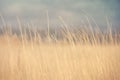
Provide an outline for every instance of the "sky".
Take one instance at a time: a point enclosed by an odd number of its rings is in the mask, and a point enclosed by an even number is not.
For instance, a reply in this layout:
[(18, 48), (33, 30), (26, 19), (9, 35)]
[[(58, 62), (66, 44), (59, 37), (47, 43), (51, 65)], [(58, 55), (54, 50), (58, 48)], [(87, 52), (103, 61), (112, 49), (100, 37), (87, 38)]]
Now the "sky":
[[(61, 22), (62, 22), (59, 18), (60, 15), (67, 25), (74, 26), (72, 27), (83, 25), (81, 24), (86, 24), (88, 23), (86, 18), (88, 18), (89, 19), (91, 24), (94, 24), (94, 21), (98, 24), (98, 25), (103, 26), (103, 27), (107, 25), (106, 19), (107, 19), (112, 23), (113, 27), (120, 27), (120, 7), (120, 0), (0, 0), (0, 13), (4, 18), (6, 22), (6, 23), (10, 23), (13, 24), (17, 23), (16, 20), (16, 16), (19, 16), (22, 20), (22, 21), (26, 23), (28, 22), (32, 22), (35, 24), (36, 24), (41, 27), (45, 27), (47, 23), (47, 17), (46, 15), (48, 10), (49, 22), (50, 20), (50, 26), (54, 27), (58, 26), (62, 24)], [(93, 18), (95, 20), (93, 21), (92, 20)], [(2, 24), (1, 21), (0, 23)]]

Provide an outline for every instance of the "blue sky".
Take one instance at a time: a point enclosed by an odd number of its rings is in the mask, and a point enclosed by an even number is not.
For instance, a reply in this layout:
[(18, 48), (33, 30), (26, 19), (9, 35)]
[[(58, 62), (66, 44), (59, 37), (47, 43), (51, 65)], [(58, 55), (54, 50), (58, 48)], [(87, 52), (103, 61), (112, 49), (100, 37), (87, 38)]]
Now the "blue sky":
[(105, 26), (106, 24), (106, 20), (105, 18), (106, 16), (109, 17), (110, 21), (113, 23), (114, 27), (119, 27), (120, 23), (120, 4), (120, 0), (0, 0), (0, 12), (8, 22), (15, 23), (16, 20), (15, 19), (16, 16), (20, 16), (26, 21), (32, 21), (37, 24), (45, 25), (46, 23), (46, 12), (48, 9), (50, 20), (50, 24), (55, 26), (61, 24), (59, 19), (58, 16), (62, 16), (66, 22), (67, 24), (72, 25), (79, 25), (83, 22), (86, 23), (85, 15), (86, 16), (90, 18), (91, 15), (94, 19), (95, 19), (96, 23), (100, 25), (101, 26)]

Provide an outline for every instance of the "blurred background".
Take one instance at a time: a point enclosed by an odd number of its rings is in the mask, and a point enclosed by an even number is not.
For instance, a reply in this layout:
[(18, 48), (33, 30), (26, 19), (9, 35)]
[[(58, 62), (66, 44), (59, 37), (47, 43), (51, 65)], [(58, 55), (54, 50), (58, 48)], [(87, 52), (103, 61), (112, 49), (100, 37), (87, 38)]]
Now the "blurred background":
[[(87, 18), (89, 19), (91, 24), (94, 25), (95, 25), (94, 21), (101, 27), (103, 28), (107, 26), (107, 18), (111, 24), (112, 22), (112, 27), (117, 28), (119, 28), (120, 22), (120, 0), (0, 0), (0, 13), (4, 18), (6, 23), (9, 24), (10, 24), (15, 27), (17, 22), (16, 17), (17, 16), (19, 16), (23, 24), (26, 23), (30, 23), (32, 22), (36, 26), (41, 28), (43, 27), (47, 27), (47, 17), (46, 15), (48, 10), (49, 21), (50, 27), (58, 27), (62, 24), (58, 16), (61, 16), (67, 25), (71, 27), (81, 27), (85, 24), (88, 24)], [(1, 27), (3, 25), (0, 18), (0, 23)]]

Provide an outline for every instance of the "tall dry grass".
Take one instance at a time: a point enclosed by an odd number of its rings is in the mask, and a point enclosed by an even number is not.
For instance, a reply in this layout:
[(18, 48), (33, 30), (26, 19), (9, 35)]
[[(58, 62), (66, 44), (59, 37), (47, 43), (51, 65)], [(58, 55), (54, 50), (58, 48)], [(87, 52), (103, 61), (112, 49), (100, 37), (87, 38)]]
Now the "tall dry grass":
[[(120, 43), (119, 45), (120, 40), (120, 36), (119, 32), (113, 33), (111, 29), (109, 27), (109, 30), (105, 32), (102, 32), (99, 28), (93, 29), (89, 23), (89, 27), (85, 27), (81, 29), (74, 30), (69, 28), (65, 22), (62, 17), (59, 17), (64, 27), (62, 27), (56, 35), (51, 33), (48, 19), (48, 27), (47, 32), (41, 33), (36, 28), (30, 27), (32, 26), (28, 23), (26, 28), (23, 28), (20, 20), (18, 17), (17, 19), (19, 26), (19, 32), (18, 30), (16, 34), (13, 30), (11, 26), (11, 28), (8, 27), (3, 18), (2, 19), (2, 20), (4, 24), (4, 28), (1, 29), (0, 42), (0, 80), (120, 80)], [(49, 18), (48, 14), (47, 15)]]

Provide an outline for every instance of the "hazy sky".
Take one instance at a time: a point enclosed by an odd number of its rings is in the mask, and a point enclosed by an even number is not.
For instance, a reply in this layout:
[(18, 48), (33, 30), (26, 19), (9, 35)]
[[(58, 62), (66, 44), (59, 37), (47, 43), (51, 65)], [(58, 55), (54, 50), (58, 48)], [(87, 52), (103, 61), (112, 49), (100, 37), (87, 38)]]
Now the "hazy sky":
[(15, 23), (16, 20), (15, 19), (16, 16), (20, 16), (26, 21), (30, 21), (30, 20), (36, 23), (42, 24), (46, 24), (46, 10), (48, 10), (49, 15), (50, 19), (50, 23), (51, 25), (53, 24), (58, 25), (60, 24), (60, 20), (59, 20), (58, 16), (62, 16), (66, 22), (67, 24), (80, 25), (82, 20), (83, 24), (86, 21), (85, 16), (88, 16), (90, 18), (91, 15), (95, 20), (96, 22), (97, 23), (102, 26), (105, 25), (106, 25), (106, 20), (105, 18), (106, 16), (110, 18), (110, 20), (113, 24), (115, 26), (120, 27), (119, 24), (120, 26), (120, 0), (0, 0), (0, 12), (4, 17), (7, 21)]

